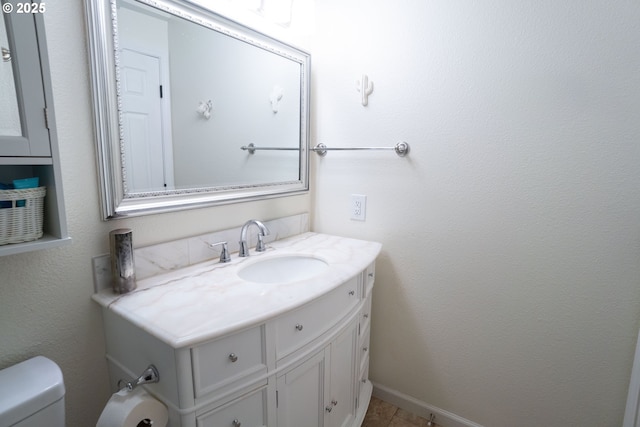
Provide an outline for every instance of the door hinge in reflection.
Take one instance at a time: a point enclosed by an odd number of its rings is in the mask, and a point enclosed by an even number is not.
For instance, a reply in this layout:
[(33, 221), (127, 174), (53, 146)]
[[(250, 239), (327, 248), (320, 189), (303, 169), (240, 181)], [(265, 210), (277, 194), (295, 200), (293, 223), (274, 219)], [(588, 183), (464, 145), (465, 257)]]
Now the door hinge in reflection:
[(279, 397), (278, 392), (276, 389), (276, 409), (278, 406), (278, 401), (279, 403), (278, 395)]
[(160, 98), (163, 98), (163, 87), (161, 84), (159, 87)]
[(42, 110), (44, 110), (44, 123), (46, 128), (49, 129), (49, 124), (48, 109), (46, 107)]

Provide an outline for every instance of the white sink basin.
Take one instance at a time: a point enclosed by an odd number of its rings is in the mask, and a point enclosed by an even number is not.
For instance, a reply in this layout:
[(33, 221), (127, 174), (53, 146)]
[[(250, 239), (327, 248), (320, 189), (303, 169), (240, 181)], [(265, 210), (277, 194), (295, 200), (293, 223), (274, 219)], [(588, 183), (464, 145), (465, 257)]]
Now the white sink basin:
[(328, 264), (324, 261), (315, 257), (303, 255), (288, 255), (284, 256), (277, 256), (271, 257), (251, 263), (239, 270), (238, 276), (244, 280), (261, 283), (287, 283), (309, 279), (323, 272), (328, 268)]

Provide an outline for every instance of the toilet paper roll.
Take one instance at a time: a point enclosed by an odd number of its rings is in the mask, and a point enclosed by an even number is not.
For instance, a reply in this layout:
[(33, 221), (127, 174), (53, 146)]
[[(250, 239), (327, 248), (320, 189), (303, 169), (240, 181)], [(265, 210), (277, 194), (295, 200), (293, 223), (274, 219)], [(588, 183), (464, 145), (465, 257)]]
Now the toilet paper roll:
[(142, 388), (137, 388), (132, 391), (125, 389), (113, 394), (107, 403), (97, 423), (97, 427), (135, 427), (148, 425), (142, 421), (147, 420), (152, 422), (153, 427), (166, 427), (168, 420), (168, 412), (166, 406), (154, 398)]

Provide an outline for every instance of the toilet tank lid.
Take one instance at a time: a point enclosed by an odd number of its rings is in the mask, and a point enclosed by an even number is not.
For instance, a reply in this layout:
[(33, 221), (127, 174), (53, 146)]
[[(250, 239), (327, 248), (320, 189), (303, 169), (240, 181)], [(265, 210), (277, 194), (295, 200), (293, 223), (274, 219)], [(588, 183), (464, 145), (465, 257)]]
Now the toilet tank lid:
[(12, 425), (57, 401), (64, 397), (65, 391), (62, 372), (56, 363), (42, 356), (38, 356), (9, 367), (0, 371), (0, 426)]

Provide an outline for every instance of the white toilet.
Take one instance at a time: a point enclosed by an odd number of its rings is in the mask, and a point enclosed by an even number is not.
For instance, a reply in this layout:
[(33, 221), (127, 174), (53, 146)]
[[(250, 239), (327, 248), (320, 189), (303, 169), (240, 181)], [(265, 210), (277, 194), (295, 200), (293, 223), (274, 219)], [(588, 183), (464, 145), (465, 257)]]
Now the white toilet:
[(64, 399), (65, 391), (62, 373), (59, 367), (52, 361), (42, 356), (38, 356), (0, 371), (0, 427), (65, 427), (65, 412)]

